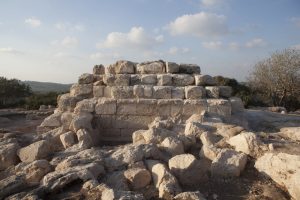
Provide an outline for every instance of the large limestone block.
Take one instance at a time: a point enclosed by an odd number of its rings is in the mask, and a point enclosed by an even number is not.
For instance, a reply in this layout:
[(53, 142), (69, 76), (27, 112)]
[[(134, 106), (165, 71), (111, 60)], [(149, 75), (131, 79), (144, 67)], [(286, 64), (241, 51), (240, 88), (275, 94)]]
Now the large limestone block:
[(93, 83), (94, 79), (94, 78), (93, 74), (85, 73), (83, 74), (79, 77), (78, 82), (80, 84), (88, 84)]
[(15, 172), (16, 170), (17, 175), (24, 175), (25, 177), (26, 182), (31, 186), (39, 185), (40, 181), (44, 176), (45, 175), (51, 171), (52, 171), (52, 168), (50, 164), (47, 160), (37, 160), (26, 165), (25, 163), (21, 163), (15, 167)]
[(162, 61), (151, 61), (153, 62), (149, 62), (139, 63), (137, 66), (137, 73), (144, 74), (160, 74), (165, 72), (165, 63)]
[(247, 161), (247, 155), (243, 153), (239, 153), (233, 150), (227, 149), (222, 149), (221, 151), (213, 161), (212, 160), (211, 171), (212, 175), (216, 177), (236, 177), (240, 176), (240, 174), (244, 169), (246, 165)]
[(284, 153), (267, 153), (262, 156), (263, 157), (258, 158), (255, 164), (255, 168), (259, 171), (268, 176), (272, 179), (277, 183), (288, 190), (289, 194), (295, 199), (300, 199), (300, 187), (299, 189), (300, 181), (300, 156), (296, 155), (292, 155)]
[(103, 81), (105, 85), (110, 86), (128, 86), (130, 83), (130, 75), (124, 74), (105, 74), (103, 78)]
[(58, 109), (62, 111), (73, 111), (73, 110), (75, 107), (77, 102), (81, 100), (83, 98), (79, 97), (75, 97), (71, 96), (68, 92), (67, 94), (63, 94), (58, 97)]
[(201, 124), (201, 122), (188, 122), (185, 127), (184, 135), (185, 134), (187, 136), (201, 136), (202, 134), (203, 133), (207, 131), (211, 130), (211, 127), (210, 127), (206, 125)]
[(166, 62), (166, 72), (168, 73), (172, 73), (170, 74), (175, 73), (179, 73), (179, 65), (177, 63), (171, 62)]
[(176, 135), (175, 133), (171, 131), (166, 129), (156, 128), (151, 128), (146, 131), (145, 130), (142, 134), (144, 141), (148, 144), (155, 143), (153, 144), (158, 144), (162, 142), (167, 137), (171, 137)]
[(192, 186), (204, 182), (208, 180), (206, 169), (203, 163), (195, 158), (193, 155), (189, 154), (180, 154), (182, 155), (177, 155), (173, 157), (169, 160), (169, 168), (171, 171), (178, 179), (181, 184), (187, 186)]
[(206, 97), (206, 93), (205, 89), (201, 86), (186, 86), (185, 89), (185, 95), (186, 99), (201, 99)]
[(96, 97), (104, 97), (104, 92), (105, 86), (102, 85), (96, 86), (94, 84), (93, 89), (93, 96)]
[(95, 110), (95, 105), (97, 102), (97, 100), (95, 99), (85, 99), (77, 103), (75, 109), (74, 108), (74, 113), (78, 113), (85, 112), (93, 113)]
[(125, 176), (128, 181), (133, 189), (133, 190), (137, 190), (145, 187), (150, 184), (151, 180), (151, 175), (149, 171), (147, 169), (143, 168), (131, 168), (127, 170), (124, 173)]
[(256, 157), (261, 153), (263, 144), (262, 143), (255, 133), (249, 132), (243, 132), (239, 134), (230, 138), (231, 139), (227, 140), (227, 143), (234, 147), (236, 151), (242, 152), (253, 157)]
[(146, 115), (146, 116), (150, 115), (151, 116), (156, 114), (157, 112), (157, 108), (156, 110), (157, 104), (157, 100), (151, 99), (140, 99), (137, 101), (136, 108), (136, 114), (139, 115)]
[(218, 148), (212, 145), (205, 145), (207, 144), (203, 145), (200, 151), (200, 157), (208, 159), (212, 161), (215, 160), (219, 153), (220, 153), (221, 149)]
[(172, 87), (168, 86), (154, 86), (153, 89), (153, 97), (156, 99), (171, 99), (171, 97)]
[(171, 93), (172, 93), (171, 96), (172, 99), (185, 99), (185, 88), (183, 87), (173, 87)]
[(175, 137), (166, 137), (162, 142), (160, 145), (160, 148), (168, 153), (173, 156), (177, 155), (185, 153), (184, 152), (184, 146), (182, 142), (178, 139)]
[(231, 97), (232, 93), (232, 88), (229, 86), (209, 86), (205, 87), (207, 94), (208, 97), (211, 98), (221, 98), (219, 97), (227, 98)]
[(156, 85), (157, 83), (157, 75), (153, 74), (148, 74), (144, 75), (141, 75), (141, 84), (146, 85)]
[(173, 74), (172, 77), (172, 84), (175, 86), (185, 86), (192, 85), (194, 84), (195, 80), (194, 76), (186, 74)]
[(288, 138), (295, 141), (300, 141), (300, 127), (285, 127), (280, 129), (280, 133), (279, 134), (283, 137)]
[(200, 66), (199, 66), (195, 64), (180, 64), (179, 67), (179, 73), (192, 74), (200, 74), (201, 71)]
[(91, 97), (93, 93), (93, 84), (73, 84), (70, 90), (70, 95), (73, 97)]
[(137, 85), (133, 86), (133, 95), (137, 98), (151, 98), (153, 95), (153, 86), (141, 85)]
[(71, 131), (67, 132), (63, 134), (60, 135), (60, 139), (64, 147), (65, 148), (66, 148), (70, 147), (74, 145), (76, 141), (75, 137), (75, 133)]
[(83, 128), (86, 129), (91, 130), (92, 128), (91, 124), (93, 117), (94, 116), (90, 113), (81, 113), (79, 114), (74, 116), (70, 125), (70, 130), (74, 131), (72, 132), (77, 132), (78, 130)]
[(172, 75), (168, 74), (161, 74), (157, 75), (157, 85), (160, 86), (171, 86), (172, 84)]
[(181, 192), (181, 189), (175, 176), (172, 175), (169, 171), (165, 165), (156, 160), (146, 160), (146, 163), (147, 167), (152, 174), (152, 179), (155, 186), (159, 191), (159, 198), (167, 199), (170, 200), (174, 198), (175, 196)]
[(17, 143), (9, 143), (0, 146), (0, 170), (4, 170), (9, 167), (18, 163), (19, 159), (18, 160), (17, 152), (20, 147)]
[(19, 157), (22, 162), (32, 162), (35, 160), (43, 159), (44, 158), (48, 157), (49, 154), (52, 153), (51, 147), (48, 141), (44, 140), (40, 140), (28, 146), (19, 149), (18, 154)]
[[(79, 129), (76, 133), (79, 144), (80, 147), (86, 149), (92, 147), (94, 144), (93, 138), (91, 134), (88, 130), (84, 129)], [(96, 141), (95, 142), (96, 144)]]
[(216, 85), (216, 81), (214, 80), (212, 76), (208, 75), (195, 75), (195, 82), (197, 86), (212, 86)]
[(93, 68), (93, 74), (104, 74), (105, 72), (105, 67), (101, 64), (99, 65), (95, 65)]
[(133, 87), (131, 86), (113, 86), (115, 87), (111, 87), (111, 92), (112, 98), (117, 99), (128, 99), (133, 98)]
[(44, 120), (41, 124), (40, 126), (47, 127), (57, 127), (61, 126), (61, 114), (63, 113), (59, 112), (57, 113), (55, 113), (51, 115), (44, 119)]
[(119, 61), (118, 61), (114, 64), (109, 66), (108, 68), (112, 68), (111, 69), (110, 73), (117, 74), (134, 74), (135, 72), (135, 63), (131, 62), (132, 61), (121, 60)]
[(215, 114), (226, 118), (231, 116), (231, 105), (229, 101), (224, 99), (207, 99), (208, 107), (208, 113), (211, 114)]
[(0, 181), (0, 189), (1, 187), (0, 194), (0, 199), (4, 199), (6, 197), (12, 194), (14, 194), (20, 192), (28, 187), (28, 185), (25, 180), (23, 176), (19, 176), (13, 175), (1, 180)]
[(72, 121), (73, 117), (74, 114), (71, 112), (67, 111), (67, 112), (62, 113), (61, 117), (61, 121), (63, 129), (65, 130), (69, 130), (70, 125)]
[(242, 98), (236, 97), (232, 97), (230, 98), (229, 99), (229, 100), (231, 104), (232, 112), (233, 114), (243, 112), (244, 110), (244, 104), (242, 100), (240, 99)]
[(199, 191), (195, 191), (197, 192), (184, 192), (179, 194), (175, 196), (174, 200), (206, 200), (203, 196)]
[(117, 107), (116, 100), (112, 99), (102, 98), (100, 98), (97, 103), (95, 107), (95, 110), (96, 114), (108, 115), (112, 115), (116, 113)]
[(203, 99), (198, 99), (200, 100), (184, 100), (183, 109), (183, 115), (190, 116), (194, 114), (200, 114), (204, 111), (207, 111), (208, 109), (208, 107), (207, 100)]
[(133, 99), (120, 99), (122, 100), (117, 100), (117, 114), (124, 115), (135, 115), (137, 110), (137, 101)]

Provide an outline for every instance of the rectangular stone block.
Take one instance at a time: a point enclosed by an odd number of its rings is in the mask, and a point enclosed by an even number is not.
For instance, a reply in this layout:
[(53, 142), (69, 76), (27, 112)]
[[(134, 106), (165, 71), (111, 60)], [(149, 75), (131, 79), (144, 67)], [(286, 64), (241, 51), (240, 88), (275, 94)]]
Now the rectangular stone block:
[(116, 100), (112, 99), (102, 98), (100, 98), (97, 103), (95, 107), (95, 110), (96, 114), (100, 115), (104, 115), (107, 114), (111, 115), (116, 113), (116, 108), (117, 108), (116, 104)]
[(112, 127), (115, 128), (127, 128), (128, 126), (128, 116), (126, 115), (115, 115), (112, 119)]
[(172, 77), (172, 84), (175, 86), (183, 86), (194, 85), (194, 81), (195, 82), (194, 76), (186, 74), (173, 74)]
[(172, 87), (170, 86), (153, 86), (153, 97), (156, 99), (171, 99), (171, 97)]
[(93, 94), (93, 84), (73, 84), (70, 89), (70, 95), (73, 97), (91, 97)]
[(112, 98), (117, 99), (126, 99), (133, 98), (133, 87), (131, 86), (114, 86), (112, 87), (111, 88), (111, 92)]
[(206, 88), (205, 86), (206, 93), (208, 98), (219, 98), (220, 96), (220, 91), (218, 86), (207, 86)]
[(152, 96), (152, 86), (142, 85), (137, 85), (133, 86), (133, 95), (137, 98), (151, 98)]
[(128, 99), (124, 99), (120, 100), (117, 100), (117, 114), (122, 115), (135, 115), (136, 113), (136, 100), (130, 99), (126, 100)]
[(146, 85), (156, 85), (157, 83), (157, 76), (155, 74), (152, 74), (148, 75), (141, 75), (141, 84)]
[(137, 73), (144, 74), (160, 74), (165, 72), (165, 63), (162, 61), (151, 61), (153, 62), (149, 62), (139, 63), (137, 66)]
[(216, 85), (216, 82), (212, 76), (208, 75), (195, 75), (195, 84), (198, 86), (212, 86)]
[(179, 65), (177, 63), (171, 62), (166, 62), (166, 72), (169, 73), (179, 73)]
[(184, 99), (185, 97), (185, 88), (183, 87), (172, 87), (171, 98), (174, 99)]
[(93, 96), (96, 97), (104, 97), (104, 90), (105, 86), (93, 86)]
[(148, 124), (149, 124), (153, 121), (156, 116), (154, 115), (152, 116), (148, 115), (150, 116), (140, 115), (128, 115), (128, 128), (135, 129), (146, 129), (148, 128)]
[(181, 114), (190, 116), (194, 114), (201, 114), (202, 111), (207, 111), (207, 101), (204, 99), (200, 99), (202, 100), (184, 100), (183, 106), (183, 110)]
[(121, 61), (117, 61), (113, 66), (114, 66), (114, 70), (116, 74), (134, 74), (135, 72), (135, 63), (129, 61), (123, 60), (119, 60)]
[(200, 74), (201, 71), (200, 66), (199, 66), (195, 64), (180, 64), (179, 67), (179, 73), (192, 74)]
[(173, 117), (175, 116), (179, 116), (182, 115), (183, 111), (183, 108), (184, 100), (175, 99), (177, 100), (172, 100), (170, 115)]
[(220, 97), (228, 98), (231, 97), (232, 93), (232, 88), (229, 86), (219, 86), (219, 91)]
[(126, 74), (105, 74), (103, 78), (103, 81), (105, 85), (110, 86), (129, 86), (130, 82), (130, 75)]
[(132, 86), (141, 84), (141, 75), (139, 74), (131, 74), (130, 77), (130, 85), (132, 85)]
[(137, 101), (136, 110), (136, 114), (139, 115), (154, 115), (156, 114), (157, 100), (149, 99), (140, 99)]
[(111, 87), (110, 86), (106, 86), (105, 88), (104, 86), (104, 97), (107, 98), (112, 98), (111, 91)]
[(158, 75), (157, 76), (157, 85), (160, 86), (172, 86), (172, 75), (168, 74), (160, 74)]
[(186, 86), (185, 89), (185, 98), (188, 99), (201, 99), (206, 97), (206, 90), (201, 86)]
[(171, 105), (170, 100), (161, 99), (157, 101), (157, 112), (159, 116), (170, 116), (171, 114)]
[(208, 107), (208, 113), (211, 114), (215, 114), (226, 118), (231, 116), (231, 106), (230, 101), (223, 99), (207, 99)]

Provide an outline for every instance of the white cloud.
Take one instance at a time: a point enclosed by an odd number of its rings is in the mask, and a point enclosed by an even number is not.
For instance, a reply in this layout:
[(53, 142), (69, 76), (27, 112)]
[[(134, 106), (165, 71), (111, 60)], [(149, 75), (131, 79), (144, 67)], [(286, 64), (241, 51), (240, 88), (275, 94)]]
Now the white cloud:
[(219, 5), (223, 3), (225, 1), (223, 0), (203, 0), (201, 1), (202, 5), (209, 7)]
[(168, 52), (169, 54), (174, 55), (178, 54), (179, 53), (187, 53), (191, 50), (189, 48), (183, 47), (185, 48), (171, 47)]
[(59, 58), (69, 57), (71, 55), (69, 53), (63, 52), (58, 52), (56, 53), (52, 56)]
[(40, 20), (33, 17), (32, 17), (25, 19), (25, 24), (31, 25), (30, 26), (35, 28), (40, 26), (42, 23)]
[(23, 54), (23, 52), (22, 52), (10, 47), (5, 47), (7, 48), (0, 48), (0, 54), (11, 54), (15, 55), (19, 54)]
[(92, 59), (105, 59), (103, 60), (112, 59), (117, 59), (121, 57), (118, 53), (109, 53), (98, 52), (91, 54), (89, 57)]
[(267, 45), (267, 43), (261, 38), (255, 38), (251, 40), (247, 42), (246, 42), (245, 46), (248, 48), (250, 48), (263, 47)]
[(184, 15), (177, 18), (173, 21), (167, 26), (169, 30), (172, 35), (191, 35), (201, 37), (211, 37), (222, 36), (228, 33), (228, 29), (226, 21), (226, 17), (223, 15), (218, 15), (214, 13), (204, 12), (200, 12), (200, 13), (189, 15)]
[(240, 47), (239, 43), (235, 42), (232, 42), (228, 44), (229, 49), (232, 50), (236, 50), (240, 49)]
[(133, 49), (131, 48), (138, 49), (148, 49), (153, 47), (158, 44), (162, 43), (164, 41), (164, 37), (161, 35), (156, 36), (152, 36), (148, 35), (142, 27), (132, 27), (130, 31), (128, 33), (116, 32), (109, 33), (107, 37), (104, 42), (98, 43), (97, 46), (99, 48), (120, 48)]
[(80, 24), (76, 24), (74, 25), (68, 22), (59, 22), (54, 25), (54, 26), (57, 30), (62, 31), (77, 31), (81, 32), (85, 31), (85, 29), (84, 25)]
[(300, 17), (293, 17), (289, 19), (291, 20), (290, 21), (296, 25), (298, 27), (300, 27)]
[(204, 48), (205, 46), (205, 48), (214, 50), (221, 49), (223, 47), (223, 43), (220, 41), (212, 41), (210, 42), (203, 42), (202, 44)]
[(61, 40), (55, 40), (51, 41), (51, 43), (50, 44), (54, 46), (59, 46), (68, 47), (72, 48), (70, 47), (75, 47), (79, 44), (79, 40), (75, 37), (71, 36), (67, 36)]

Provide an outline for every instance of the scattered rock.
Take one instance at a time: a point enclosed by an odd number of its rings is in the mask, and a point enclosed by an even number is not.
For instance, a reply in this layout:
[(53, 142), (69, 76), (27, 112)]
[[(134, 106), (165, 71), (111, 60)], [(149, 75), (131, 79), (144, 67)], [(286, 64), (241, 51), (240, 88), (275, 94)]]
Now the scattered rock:
[(205, 199), (202, 194), (198, 191), (196, 192), (184, 192), (177, 195), (176, 195), (174, 199), (177, 200), (205, 200)]
[(151, 180), (151, 175), (149, 171), (147, 169), (143, 168), (131, 168), (127, 170), (126, 170), (124, 174), (126, 178), (130, 184), (133, 190), (137, 190), (145, 187), (150, 184)]
[(22, 162), (32, 162), (35, 160), (43, 159), (48, 157), (48, 155), (52, 153), (50, 145), (48, 141), (44, 140), (40, 140), (28, 146), (19, 149), (18, 154), (19, 157)]
[(16, 143), (9, 143), (0, 146), (0, 170), (3, 170), (9, 167), (18, 163), (19, 161), (19, 159), (17, 155), (17, 151), (19, 150), (20, 146)]

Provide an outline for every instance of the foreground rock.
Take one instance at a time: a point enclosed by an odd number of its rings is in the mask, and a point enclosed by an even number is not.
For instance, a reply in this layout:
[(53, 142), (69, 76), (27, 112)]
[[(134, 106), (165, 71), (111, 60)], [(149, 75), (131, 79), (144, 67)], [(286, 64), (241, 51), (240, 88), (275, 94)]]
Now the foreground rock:
[(41, 159), (45, 158), (52, 152), (51, 149), (49, 142), (45, 140), (40, 140), (40, 141), (33, 143), (30, 145), (19, 150), (18, 155), (21, 161), (24, 162), (32, 162), (35, 160)]
[(17, 155), (17, 152), (20, 147), (19, 146), (17, 143), (9, 143), (0, 146), (0, 170), (3, 170), (9, 167), (10, 166), (14, 165), (18, 163), (19, 159)]
[(272, 178), (273, 180), (283, 187), (287, 189), (287, 190), (294, 199), (300, 199), (300, 186), (299, 188), (300, 182), (300, 156), (292, 155), (284, 153), (274, 154), (276, 153), (267, 153), (261, 157), (256, 161), (255, 166), (256, 169), (261, 172)]
[(206, 200), (200, 192), (185, 192), (181, 193), (177, 195), (176, 195), (174, 199), (177, 200)]
[(288, 138), (295, 141), (300, 141), (300, 127), (285, 127), (287, 128), (282, 128), (281, 127), (280, 132), (279, 134), (284, 137)]

